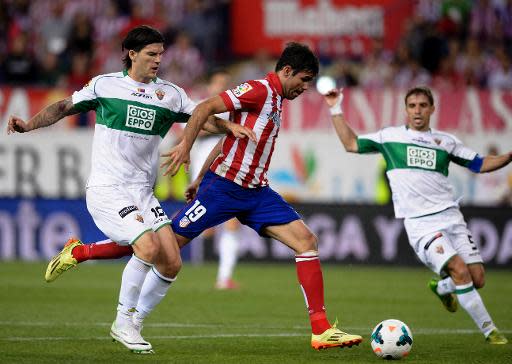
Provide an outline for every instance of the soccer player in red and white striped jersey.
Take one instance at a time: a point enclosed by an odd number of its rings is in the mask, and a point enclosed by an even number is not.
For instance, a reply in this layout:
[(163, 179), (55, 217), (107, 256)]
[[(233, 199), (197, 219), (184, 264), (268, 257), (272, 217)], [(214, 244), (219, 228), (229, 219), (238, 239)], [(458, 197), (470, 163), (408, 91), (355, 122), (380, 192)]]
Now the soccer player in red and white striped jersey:
[(265, 79), (248, 81), (203, 102), (196, 107), (185, 129), (182, 142), (165, 154), (166, 160), (163, 165), (166, 169), (165, 174), (174, 175), (182, 164), (189, 164), (190, 150), (202, 126), (210, 116), (228, 111), (232, 113), (232, 122), (253, 130), (257, 141), (236, 138), (231, 135), (224, 137), (220, 153), (204, 176), (195, 198), (173, 218), (172, 227), (180, 246), (184, 246), (204, 230), (234, 217), (263, 236), (274, 238), (294, 250), (298, 279), (307, 304), (312, 331), (311, 345), (316, 349), (357, 345), (362, 341), (361, 336), (346, 333), (338, 329), (327, 320), (324, 303), (323, 277), (318, 254), (317, 238), (306, 225), (298, 213), (277, 193), (268, 186), (267, 173), (280, 128), (283, 99), (293, 100), (305, 91), (318, 73), (318, 59), (307, 46), (297, 43), (289, 43), (277, 63), (275, 72), (268, 74)]

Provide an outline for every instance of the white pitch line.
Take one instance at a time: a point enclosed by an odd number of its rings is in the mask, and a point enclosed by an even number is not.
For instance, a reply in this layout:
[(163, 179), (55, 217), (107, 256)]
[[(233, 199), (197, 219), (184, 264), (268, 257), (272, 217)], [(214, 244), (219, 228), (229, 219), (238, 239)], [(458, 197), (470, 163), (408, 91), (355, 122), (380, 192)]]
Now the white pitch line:
[[(247, 337), (257, 338), (278, 337), (293, 337), (304, 336), (304, 334), (294, 333), (278, 333), (276, 334), (223, 334), (201, 335), (180, 335), (160, 336), (162, 335), (154, 336), (144, 336), (149, 339), (173, 339), (177, 340), (184, 339), (215, 339), (224, 338)], [(112, 340), (112, 337), (104, 336), (99, 337), (94, 337), (21, 337), (12, 337), (0, 338), (0, 340), (9, 341), (42, 341), (46, 340), (51, 341), (71, 341), (102, 340)]]
[[(272, 330), (270, 329), (281, 330), (308, 330), (308, 327), (299, 325), (295, 326), (282, 326), (260, 325), (251, 324), (245, 325), (217, 324), (172, 323), (148, 323), (143, 326), (146, 328), (192, 328), (235, 329)], [(55, 327), (59, 326), (70, 327), (86, 327), (90, 326), (107, 327), (111, 327), (111, 322), (59, 322), (37, 321), (0, 321), (0, 326), (21, 327)], [(479, 333), (480, 331), (476, 329), (431, 328), (420, 328), (412, 327), (413, 333), (418, 334), (432, 335), (439, 334), (468, 334)], [(369, 327), (343, 326), (343, 329), (364, 332), (373, 330)], [(499, 329), (503, 334), (512, 333), (512, 329)]]
[[(288, 332), (280, 333), (255, 333), (249, 334), (235, 333), (231, 334), (169, 335), (146, 336), (147, 339), (177, 340), (204, 339), (216, 339), (242, 337), (258, 338), (281, 337), (296, 337), (308, 335), (308, 333)], [(106, 335), (104, 336), (78, 337), (72, 337), (68, 336), (64, 337), (41, 336), (25, 337), (14, 336), (10, 337), (0, 337), (0, 341), (20, 342), (41, 341), (79, 341), (102, 340), (112, 340)], [(480, 332), (475, 329), (454, 329), (432, 328), (417, 328), (413, 330), (414, 335), (463, 334), (476, 334)], [(206, 327), (213, 328), (246, 328), (250, 326), (246, 326), (208, 325), (196, 324), (165, 323), (149, 324), (145, 327), (179, 327), (202, 328)], [(55, 326), (55, 323), (45, 322), (16, 322), (8, 321), (6, 322), (0, 322), (0, 324), (7, 324), (11, 326)], [(75, 323), (61, 324), (58, 325), (71, 326), (109, 326), (109, 323), (90, 323), (87, 325)], [(354, 327), (349, 327), (346, 329), (362, 332), (369, 332), (370, 328)], [(501, 330), (503, 333), (510, 334), (512, 330)], [(257, 327), (259, 329), (269, 329), (269, 327)], [(302, 326), (298, 326), (297, 329), (306, 329)]]

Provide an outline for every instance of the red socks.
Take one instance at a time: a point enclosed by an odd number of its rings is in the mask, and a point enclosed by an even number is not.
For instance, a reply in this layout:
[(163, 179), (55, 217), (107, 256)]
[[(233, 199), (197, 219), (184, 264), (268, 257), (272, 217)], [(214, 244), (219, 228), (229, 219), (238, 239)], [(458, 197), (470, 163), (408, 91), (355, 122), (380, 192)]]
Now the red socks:
[(73, 257), (77, 260), (78, 263), (88, 260), (93, 259), (99, 260), (100, 259), (115, 259), (119, 258), (133, 254), (133, 250), (130, 245), (126, 246), (121, 246), (114, 242), (108, 240), (105, 242), (100, 242), (88, 244), (80, 245), (72, 249), (72, 253)]
[(308, 252), (295, 256), (296, 262), (297, 276), (302, 289), (308, 310), (313, 334), (320, 334), (330, 328), (331, 326), (326, 317), (324, 301), (323, 277), (319, 259), (317, 252)]

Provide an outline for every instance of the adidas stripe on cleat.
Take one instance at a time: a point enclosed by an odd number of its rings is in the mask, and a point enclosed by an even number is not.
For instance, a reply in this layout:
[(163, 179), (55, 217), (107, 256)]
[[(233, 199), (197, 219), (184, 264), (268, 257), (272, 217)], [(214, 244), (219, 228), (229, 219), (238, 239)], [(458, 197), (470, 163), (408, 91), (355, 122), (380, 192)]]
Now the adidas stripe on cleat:
[(493, 345), (504, 345), (508, 343), (508, 339), (497, 329), (494, 329), (486, 338), (486, 342)]
[(431, 290), (441, 301), (444, 307), (450, 312), (456, 312), (458, 307), (457, 300), (456, 296), (452, 293), (451, 293), (444, 295), (440, 295), (437, 291), (438, 283), (438, 279), (434, 278), (429, 281), (428, 285)]
[(59, 253), (51, 259), (47, 267), (45, 274), (45, 279), (48, 283), (52, 282), (56, 279), (63, 273), (68, 270), (74, 267), (78, 264), (77, 260), (73, 257), (72, 252), (74, 248), (84, 244), (79, 240), (74, 238), (70, 238), (64, 246), (60, 253)]
[(311, 344), (314, 349), (318, 350), (336, 347), (351, 347), (354, 345), (359, 345), (363, 340), (361, 336), (357, 335), (349, 334), (340, 330), (336, 327), (337, 321), (333, 326), (321, 334), (318, 335), (312, 334)]

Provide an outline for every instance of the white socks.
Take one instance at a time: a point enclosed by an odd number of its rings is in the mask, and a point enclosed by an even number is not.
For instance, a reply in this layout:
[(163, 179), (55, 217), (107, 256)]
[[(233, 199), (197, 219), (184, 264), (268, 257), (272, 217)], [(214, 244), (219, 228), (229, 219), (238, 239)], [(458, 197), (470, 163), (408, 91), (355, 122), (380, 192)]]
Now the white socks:
[(221, 233), (221, 235), (218, 248), (219, 252), (219, 266), (217, 276), (217, 282), (224, 282), (232, 277), (235, 266), (237, 262), (238, 236), (238, 231), (231, 231), (224, 228)]
[(445, 295), (450, 293), (454, 293), (456, 289), (456, 287), (451, 277), (448, 277), (443, 279), (438, 282), (437, 293), (441, 295)]
[(165, 296), (172, 282), (174, 282), (176, 278), (169, 278), (162, 275), (153, 267), (147, 275), (144, 281), (140, 295), (133, 318), (134, 324), (140, 327), (144, 319), (156, 306)]
[(482, 333), (487, 337), (492, 330), (496, 328), (490, 316), (485, 307), (480, 295), (474, 287), (472, 282), (470, 283), (456, 286), (455, 292), (461, 306), (466, 310)]
[(132, 256), (126, 265), (122, 275), (121, 289), (120, 290), (118, 307), (117, 308), (118, 312), (116, 322), (121, 325), (123, 321), (129, 318), (135, 310), (141, 292), (141, 288), (144, 282), (148, 272), (151, 269), (152, 265), (142, 260), (134, 255)]

